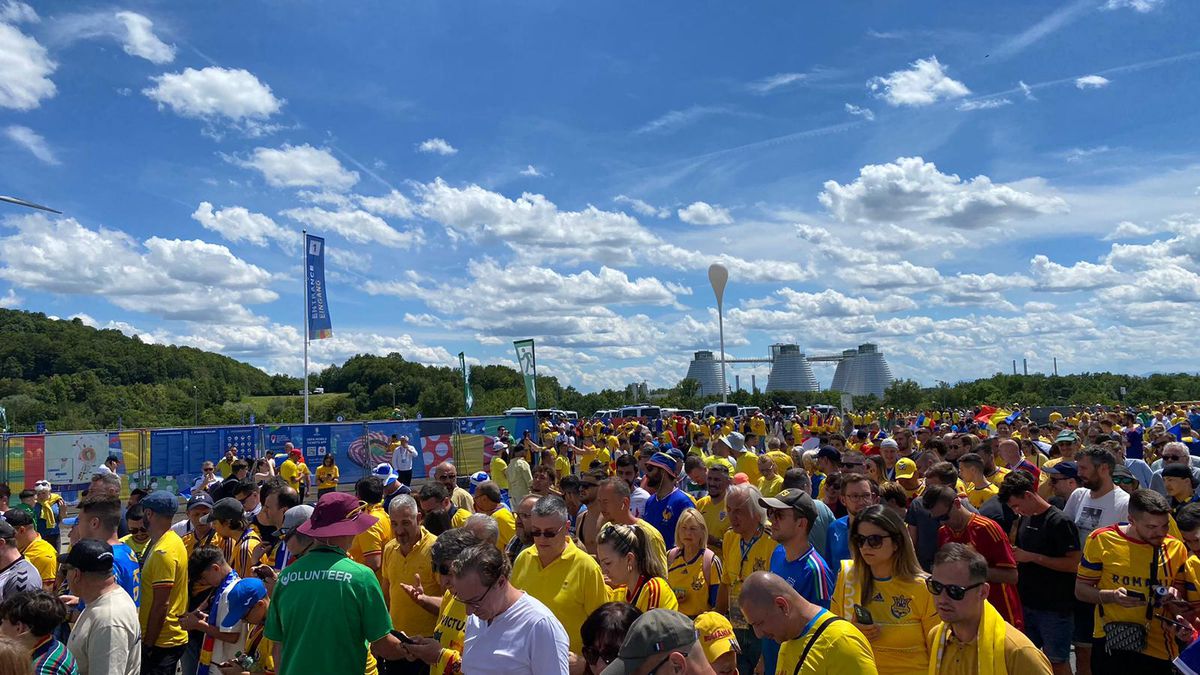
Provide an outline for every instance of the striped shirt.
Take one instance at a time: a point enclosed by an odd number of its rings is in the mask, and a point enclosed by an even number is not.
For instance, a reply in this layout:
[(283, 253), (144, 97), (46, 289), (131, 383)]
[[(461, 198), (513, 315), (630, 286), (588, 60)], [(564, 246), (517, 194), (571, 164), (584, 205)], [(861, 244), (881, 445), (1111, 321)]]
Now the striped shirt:
[(46, 636), (34, 648), (32, 654), (33, 675), (79, 675), (75, 659), (63, 644), (51, 636)]

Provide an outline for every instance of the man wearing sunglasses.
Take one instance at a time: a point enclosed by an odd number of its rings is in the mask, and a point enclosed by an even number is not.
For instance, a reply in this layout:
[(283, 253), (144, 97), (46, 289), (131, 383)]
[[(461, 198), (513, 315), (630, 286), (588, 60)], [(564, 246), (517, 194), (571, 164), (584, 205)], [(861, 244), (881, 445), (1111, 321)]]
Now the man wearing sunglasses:
[(974, 675), (984, 671), (980, 664), (986, 664), (987, 672), (1004, 672), (1023, 675), (1051, 675), (1052, 671), (1046, 656), (1026, 637), (999, 614), (990, 601), (989, 565), (983, 556), (969, 546), (958, 543), (949, 543), (942, 547), (935, 558), (932, 575), (926, 580), (927, 587), (935, 599), (936, 608), (943, 623), (931, 632), (931, 672), (941, 675)]
[[(468, 615), (463, 648), (462, 672), (478, 675), (567, 675), (569, 671), (569, 647), (568, 630), (558, 618), (564, 615), (552, 611), (531, 594), (523, 591), (510, 582), (511, 569), (506, 558), (492, 544), (480, 544), (464, 551), (451, 565), (451, 586), (455, 597), (465, 605)], [(565, 507), (559, 497), (547, 496), (539, 500), (540, 509), (535, 507), (533, 522), (535, 530), (541, 530), (548, 516), (544, 512), (553, 511), (553, 518), (561, 521), (558, 526), (551, 526), (561, 537), (566, 525)], [(599, 576), (599, 565), (580, 550), (584, 567), (589, 561)], [(573, 635), (578, 637), (582, 619), (573, 625)], [(600, 601), (583, 616), (604, 603)], [(561, 595), (567, 595), (560, 582)], [(544, 539), (539, 531), (538, 542)]]

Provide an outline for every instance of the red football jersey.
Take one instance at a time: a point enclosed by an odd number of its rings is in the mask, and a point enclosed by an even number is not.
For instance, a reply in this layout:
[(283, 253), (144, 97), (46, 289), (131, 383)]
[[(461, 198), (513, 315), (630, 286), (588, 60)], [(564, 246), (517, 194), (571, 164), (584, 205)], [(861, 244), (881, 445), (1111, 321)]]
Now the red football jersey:
[[(1017, 568), (1010, 542), (1000, 526), (994, 521), (978, 514), (971, 514), (971, 518), (963, 532), (955, 532), (945, 523), (939, 530), (939, 548), (949, 542), (961, 543), (972, 547), (987, 560), (989, 567), (1008, 568)], [(1019, 630), (1023, 630), (1023, 614), (1016, 585), (991, 583), (988, 599), (1006, 621)]]

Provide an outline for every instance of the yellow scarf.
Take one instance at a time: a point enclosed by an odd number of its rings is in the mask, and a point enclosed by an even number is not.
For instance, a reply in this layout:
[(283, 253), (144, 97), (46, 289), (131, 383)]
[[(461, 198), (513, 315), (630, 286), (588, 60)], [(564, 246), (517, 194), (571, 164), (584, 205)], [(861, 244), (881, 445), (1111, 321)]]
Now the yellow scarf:
[[(1007, 675), (1007, 671), (1004, 654), (1006, 630), (1006, 622), (992, 605), (985, 600), (979, 628), (976, 639), (978, 675)], [(933, 644), (935, 651), (929, 663), (928, 675), (937, 675), (951, 631), (947, 624), (941, 623), (935, 628)]]
[(51, 493), (50, 497), (44, 502), (38, 502), (41, 512), (41, 518), (45, 521), (47, 530), (53, 530), (57, 525), (57, 519), (52, 508), (56, 503), (61, 505), (66, 503), (62, 497), (56, 493)]

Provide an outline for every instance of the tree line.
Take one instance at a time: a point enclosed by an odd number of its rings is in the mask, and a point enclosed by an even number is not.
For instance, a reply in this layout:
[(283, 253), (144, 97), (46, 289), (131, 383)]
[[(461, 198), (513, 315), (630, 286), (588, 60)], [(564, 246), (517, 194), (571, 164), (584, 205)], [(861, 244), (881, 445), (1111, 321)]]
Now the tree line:
[[(76, 320), (56, 320), (39, 313), (0, 309), (0, 406), (6, 409), (11, 431), (31, 432), (40, 421), (52, 430), (74, 430), (236, 424), (248, 423), (252, 412), (260, 425), (303, 421), (302, 379), (282, 374), (271, 374), (228, 357), (190, 347), (149, 344), (118, 331), (96, 329)], [(894, 408), (905, 410), (965, 408), (984, 403), (999, 405), (1153, 404), (1161, 401), (1200, 400), (1200, 377), (1185, 373), (1139, 376), (1105, 373), (1056, 376), (997, 374), (987, 379), (923, 387), (913, 380), (896, 381), (881, 398), (855, 397), (855, 409)], [(394, 352), (386, 356), (358, 355), (310, 376), (310, 387), (322, 387), (328, 395), (311, 397), (310, 417), (315, 423), (374, 419), (459, 416), (465, 414), (461, 372), (456, 367), (419, 365)], [(505, 366), (487, 365), (470, 369), (475, 415), (490, 415), (527, 405), (523, 381), (519, 372)], [(585, 393), (545, 375), (537, 377), (538, 407), (574, 410), (582, 416), (632, 403), (623, 392), (609, 389)], [(838, 392), (736, 392), (729, 394), (730, 402), (767, 408), (773, 405), (840, 404)], [(652, 404), (697, 410), (719, 397), (699, 395), (699, 383), (685, 378), (672, 388), (653, 392)]]

